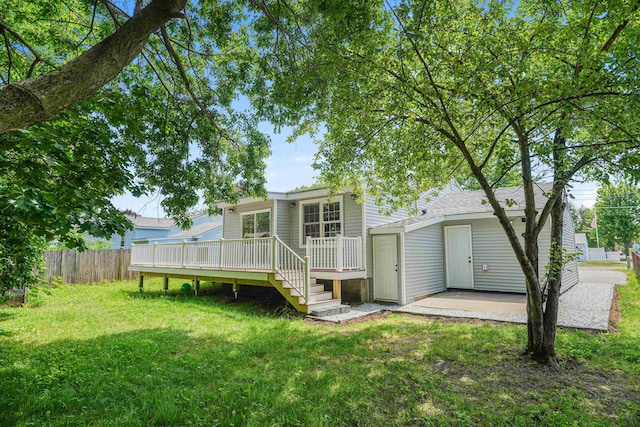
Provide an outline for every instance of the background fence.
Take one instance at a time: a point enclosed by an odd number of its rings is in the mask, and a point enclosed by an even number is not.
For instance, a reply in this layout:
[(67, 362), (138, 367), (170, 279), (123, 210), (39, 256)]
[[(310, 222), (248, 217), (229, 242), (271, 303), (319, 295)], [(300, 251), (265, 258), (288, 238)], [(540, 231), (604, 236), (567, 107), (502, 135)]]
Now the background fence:
[(104, 250), (91, 250), (80, 252), (73, 250), (45, 251), (46, 278), (47, 282), (61, 276), (63, 283), (91, 283), (115, 280), (133, 280), (138, 277), (138, 273), (128, 271), (131, 255), (131, 249), (108, 249)]
[(633, 251), (631, 251), (632, 261), (633, 263), (633, 267), (637, 274), (640, 276), (640, 256)]

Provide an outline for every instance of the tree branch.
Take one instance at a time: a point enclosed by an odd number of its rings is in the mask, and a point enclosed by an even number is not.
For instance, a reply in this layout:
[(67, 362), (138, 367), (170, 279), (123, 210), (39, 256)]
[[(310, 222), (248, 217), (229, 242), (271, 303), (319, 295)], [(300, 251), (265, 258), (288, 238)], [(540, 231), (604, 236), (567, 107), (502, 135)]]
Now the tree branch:
[(49, 73), (6, 86), (0, 92), (0, 134), (27, 127), (45, 120), (91, 95), (97, 90), (113, 79), (140, 53), (147, 42), (150, 34), (171, 19), (182, 17), (182, 12), (187, 0), (154, 0), (137, 15), (131, 18), (111, 35), (81, 55)]
[(24, 39), (20, 34), (5, 23), (0, 19), (0, 29), (2, 29), (10, 34), (24, 46), (28, 49), (38, 62), (42, 62), (54, 68), (57, 66), (45, 58), (41, 56), (39, 52)]
[[(618, 25), (602, 47), (601, 50), (603, 52), (607, 52), (611, 47), (616, 40), (629, 23), (631, 18), (627, 17), (629, 18), (624, 19), (622, 23)], [(640, 7), (640, 2), (636, 1), (636, 5), (631, 9), (629, 16), (633, 15)]]

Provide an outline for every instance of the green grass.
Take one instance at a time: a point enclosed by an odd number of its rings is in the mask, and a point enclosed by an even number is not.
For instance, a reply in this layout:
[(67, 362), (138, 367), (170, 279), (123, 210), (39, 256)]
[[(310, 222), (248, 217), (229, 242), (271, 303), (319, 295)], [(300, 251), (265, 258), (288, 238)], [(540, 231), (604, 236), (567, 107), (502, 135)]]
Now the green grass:
[(617, 262), (601, 261), (592, 261), (580, 262), (579, 265), (585, 267), (624, 267), (626, 270), (626, 261), (622, 260), (624, 261)]
[(621, 288), (619, 333), (596, 334), (562, 329), (557, 335), (561, 368), (540, 367), (518, 356), (527, 334), (524, 326), (394, 315), (358, 323), (334, 326), (305, 321), (290, 311), (233, 300), (209, 286), (205, 296), (162, 295), (160, 281), (149, 281), (143, 294), (137, 293), (135, 283), (66, 286), (55, 289), (37, 307), (0, 309), (0, 425), (128, 426), (171, 425), (301, 426), (370, 425), (640, 425), (640, 285), (634, 280)]

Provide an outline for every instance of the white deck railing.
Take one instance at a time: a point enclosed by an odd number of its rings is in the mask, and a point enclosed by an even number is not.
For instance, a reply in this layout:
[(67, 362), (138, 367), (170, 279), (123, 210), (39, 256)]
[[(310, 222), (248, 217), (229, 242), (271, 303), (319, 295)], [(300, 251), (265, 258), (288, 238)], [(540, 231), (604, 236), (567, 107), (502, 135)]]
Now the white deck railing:
[(361, 270), (364, 268), (363, 261), (363, 241), (362, 237), (346, 237), (338, 235), (335, 237), (315, 238), (307, 237), (306, 245), (307, 255), (311, 262), (311, 269), (344, 271), (342, 270)]
[(231, 240), (220, 240), (196, 242), (168, 243), (158, 243), (138, 245), (133, 245), (131, 256), (131, 266), (162, 267), (194, 269), (260, 271), (267, 271), (279, 274), (284, 281), (294, 288), (299, 297), (304, 297), (304, 303), (308, 302), (310, 277), (309, 261), (300, 257), (276, 236), (275, 237)]

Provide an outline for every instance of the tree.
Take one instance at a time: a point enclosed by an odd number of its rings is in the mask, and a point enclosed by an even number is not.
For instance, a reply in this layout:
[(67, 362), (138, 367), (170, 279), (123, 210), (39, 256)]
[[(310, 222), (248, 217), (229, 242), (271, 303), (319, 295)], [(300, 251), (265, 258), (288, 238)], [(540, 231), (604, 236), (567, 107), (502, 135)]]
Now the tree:
[(624, 183), (617, 185), (606, 185), (599, 188), (598, 190), (595, 208), (597, 215), (598, 228), (601, 239), (605, 242), (607, 246), (613, 247), (617, 244), (624, 245), (627, 262), (627, 268), (630, 268), (630, 258), (629, 249), (632, 243), (636, 241), (640, 235), (640, 189), (636, 186)]
[(588, 208), (584, 206), (577, 208), (573, 204), (569, 204), (576, 233), (586, 233), (589, 247), (596, 247), (596, 236), (595, 229), (591, 227), (594, 216), (594, 209)]
[[(343, 184), (358, 184), (364, 178), (368, 189), (380, 198), (389, 193), (395, 206), (408, 205), (420, 192), (448, 180), (450, 175), (464, 168), (476, 179), (506, 234), (526, 279), (528, 324), (527, 353), (540, 362), (555, 361), (555, 338), (564, 254), (561, 250), (565, 190), (575, 176), (606, 180), (612, 166), (638, 174), (639, 134), (637, 117), (638, 97), (638, 3), (520, 1), (516, 7), (505, 1), (424, 1), (410, 2), (345, 2), (292, 7), (284, 2), (273, 6), (273, 14), (280, 17), (281, 26), (272, 30), (287, 42), (296, 38), (303, 47), (294, 59), (281, 63), (282, 71), (271, 77), (279, 88), (270, 99), (301, 114), (292, 116), (303, 119), (300, 131), (319, 130), (318, 123), (328, 130), (320, 144), (320, 160), (316, 163), (324, 179), (336, 187)], [(521, 241), (501, 207), (510, 201), (498, 200), (494, 191), (512, 168), (521, 170), (520, 184), (525, 194), (526, 231)], [(551, 220), (552, 253), (546, 279), (539, 261), (538, 235)], [(553, 178), (553, 188), (543, 209), (537, 212), (534, 195), (536, 170)], [(513, 164), (504, 164), (500, 157), (502, 153), (516, 153)], [(284, 45), (275, 35), (270, 42)], [(493, 173), (500, 163), (500, 174)]]
[[(269, 139), (256, 130), (260, 111), (232, 106), (239, 95), (263, 90), (267, 84), (253, 66), (255, 44), (248, 35), (248, 27), (265, 19), (259, 7), (237, 2), (166, 0), (123, 2), (78, 0), (30, 1), (9, 0), (4, 3), (0, 29), (0, 177), (0, 215), (20, 230), (26, 230), (34, 240), (58, 238), (70, 246), (83, 247), (82, 232), (103, 238), (131, 227), (123, 214), (111, 205), (110, 198), (127, 191), (135, 195), (157, 191), (163, 196), (162, 207), (183, 226), (189, 225), (188, 210), (203, 196), (213, 211), (217, 200), (235, 200), (240, 196), (235, 182), (242, 180), (245, 195), (264, 195), (264, 159), (269, 153)], [(27, 259), (21, 249), (5, 239), (6, 251), (15, 253), (15, 265)], [(18, 282), (0, 279), (0, 288)], [(32, 250), (28, 257), (37, 253), (36, 245), (24, 245)]]

